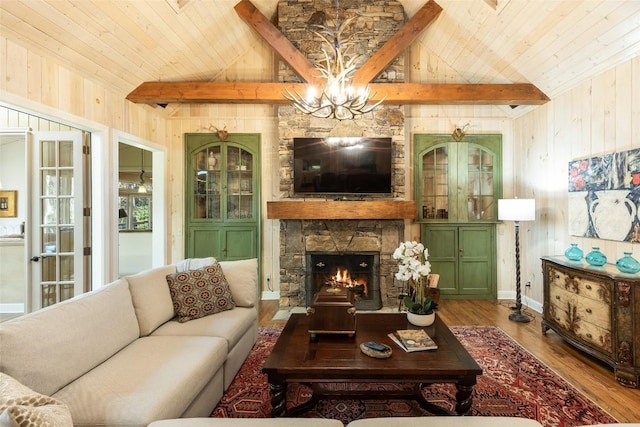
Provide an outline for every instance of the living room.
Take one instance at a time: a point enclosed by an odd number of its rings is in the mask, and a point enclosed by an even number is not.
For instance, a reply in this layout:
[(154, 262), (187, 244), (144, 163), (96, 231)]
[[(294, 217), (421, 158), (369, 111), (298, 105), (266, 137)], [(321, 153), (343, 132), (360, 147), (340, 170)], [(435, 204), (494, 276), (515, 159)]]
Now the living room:
[[(567, 167), (572, 160), (631, 150), (640, 146), (638, 85), (640, 63), (636, 28), (631, 24), (638, 13), (637, 3), (596, 4), (601, 10), (583, 21), (574, 16), (570, 22), (555, 21), (550, 11), (538, 27), (529, 30), (539, 56), (529, 64), (514, 66), (518, 54), (499, 56), (497, 47), (485, 50), (488, 40), (465, 47), (471, 52), (479, 49), (476, 76), (473, 64), (458, 66), (454, 62), (452, 46), (446, 47), (447, 29), (457, 25), (469, 25), (459, 4), (438, 1), (444, 11), (409, 49), (404, 65), (411, 82), (460, 82), (465, 83), (532, 82), (551, 99), (542, 105), (504, 105), (451, 103), (403, 105), (402, 137), (405, 191), (396, 198), (406, 201), (414, 200), (413, 138), (415, 134), (451, 134), (460, 127), (468, 134), (502, 134), (502, 196), (536, 199), (536, 220), (520, 224), (520, 273), (524, 303), (540, 314), (544, 298), (541, 256), (560, 255), (574, 242), (587, 252), (597, 245), (612, 263), (629, 251), (639, 260), (638, 244), (571, 235)], [(283, 138), (278, 109), (294, 110), (283, 102), (213, 103), (169, 103), (165, 108), (126, 101), (126, 96), (144, 81), (177, 81), (212, 80), (219, 82), (270, 82), (280, 66), (271, 49), (235, 12), (231, 1), (217, 6), (216, 28), (243, 34), (240, 39), (213, 44), (220, 65), (204, 70), (201, 64), (198, 72), (177, 74), (153, 74), (150, 65), (135, 67), (136, 72), (125, 73), (121, 59), (110, 58), (118, 69), (109, 68), (106, 58), (97, 66), (63, 54), (74, 42), (90, 39), (78, 27), (67, 38), (40, 43), (34, 33), (43, 22), (30, 22), (27, 17), (47, 13), (13, 1), (3, 2), (1, 94), (3, 130), (37, 128), (36, 122), (24, 122), (25, 113), (92, 132), (92, 155), (101, 166), (92, 171), (94, 186), (92, 220), (101, 227), (95, 227), (92, 278), (94, 288), (118, 278), (117, 193), (112, 183), (118, 142), (134, 142), (154, 150), (167, 174), (153, 176), (165, 184), (157, 215), (162, 251), (153, 266), (180, 261), (186, 255), (185, 133), (213, 133), (225, 128), (231, 134), (248, 133), (261, 135), (260, 216), (260, 288), (263, 299), (281, 299), (280, 220), (267, 218), (267, 203), (285, 198), (281, 185), (281, 145)], [(515, 299), (515, 246), (512, 222), (496, 223), (496, 300)], [(471, 9), (495, 26), (495, 34), (484, 28), (484, 38), (499, 38), (501, 17), (510, 16), (514, 27), (526, 25), (509, 3), (500, 14), (482, 2)], [(619, 28), (617, 42), (602, 46), (597, 37), (607, 33), (603, 17), (616, 16), (611, 26)], [(408, 218), (404, 222), (404, 239), (420, 240), (420, 224)], [(195, 19), (202, 7), (192, 0), (177, 17)], [(268, 18), (276, 12), (276, 1), (261, 1), (255, 5)], [(425, 2), (402, 2), (407, 16), (413, 16)], [(322, 119), (311, 119), (308, 126), (318, 129), (333, 127)], [(568, 22), (575, 26), (579, 41), (562, 29)], [(62, 26), (64, 14), (47, 5)], [(149, 47), (154, 45), (153, 37), (139, 35)], [(546, 45), (557, 53), (555, 61), (546, 51)], [(557, 8), (581, 9), (559, 2)], [(565, 40), (554, 45), (552, 33)], [(10, 178), (0, 177), (6, 190)], [(158, 64), (162, 60), (150, 58), (147, 64)], [(142, 22), (153, 21), (147, 17), (138, 17)], [(589, 15), (584, 9), (578, 15)]]

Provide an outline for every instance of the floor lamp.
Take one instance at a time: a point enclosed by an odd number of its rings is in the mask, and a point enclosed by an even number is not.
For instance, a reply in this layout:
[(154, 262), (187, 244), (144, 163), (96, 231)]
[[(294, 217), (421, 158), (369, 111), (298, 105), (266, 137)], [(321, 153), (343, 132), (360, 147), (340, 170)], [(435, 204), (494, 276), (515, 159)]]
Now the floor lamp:
[(530, 321), (530, 318), (522, 313), (520, 270), (519, 228), (519, 221), (531, 221), (535, 220), (535, 199), (521, 199), (516, 198), (512, 199), (498, 199), (498, 220), (514, 221), (515, 229), (515, 246), (516, 268), (516, 299), (515, 312), (509, 315), (509, 319), (513, 321), (525, 323)]

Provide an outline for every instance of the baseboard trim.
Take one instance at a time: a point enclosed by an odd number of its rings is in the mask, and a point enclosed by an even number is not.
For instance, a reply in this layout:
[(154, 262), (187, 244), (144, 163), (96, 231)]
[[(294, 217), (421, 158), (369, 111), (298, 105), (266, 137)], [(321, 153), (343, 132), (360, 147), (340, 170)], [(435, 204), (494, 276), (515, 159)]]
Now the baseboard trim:
[(24, 303), (0, 303), (0, 313), (24, 313)]
[[(537, 301), (527, 297), (525, 295), (521, 295), (521, 301), (523, 305), (541, 314), (543, 310), (543, 304)], [(516, 300), (516, 291), (498, 291), (498, 300)]]
[(261, 297), (262, 300), (279, 300), (280, 298), (280, 292), (278, 291), (263, 291)]

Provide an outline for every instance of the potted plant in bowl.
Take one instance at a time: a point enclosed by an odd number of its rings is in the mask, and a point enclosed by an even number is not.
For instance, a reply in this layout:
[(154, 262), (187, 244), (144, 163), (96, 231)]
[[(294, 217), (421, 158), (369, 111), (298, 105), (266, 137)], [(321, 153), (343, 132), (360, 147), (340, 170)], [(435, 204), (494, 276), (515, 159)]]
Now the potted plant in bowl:
[(395, 276), (398, 280), (408, 282), (410, 285), (408, 295), (404, 296), (403, 303), (407, 310), (407, 317), (409, 322), (417, 326), (430, 326), (435, 320), (435, 311), (437, 308), (437, 304), (428, 294), (428, 278), (431, 270), (431, 266), (428, 260), (429, 253), (422, 243), (414, 241), (405, 241), (400, 244), (393, 254), (393, 258), (398, 260), (398, 271)]

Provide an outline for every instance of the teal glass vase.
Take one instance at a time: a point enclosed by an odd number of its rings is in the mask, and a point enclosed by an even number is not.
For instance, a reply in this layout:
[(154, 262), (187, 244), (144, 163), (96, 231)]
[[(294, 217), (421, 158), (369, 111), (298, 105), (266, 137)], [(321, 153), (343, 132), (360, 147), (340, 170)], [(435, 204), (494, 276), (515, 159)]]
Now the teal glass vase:
[(640, 271), (640, 264), (637, 260), (632, 257), (630, 252), (624, 252), (624, 256), (618, 260), (617, 259), (616, 265), (619, 271), (625, 273), (634, 274)]
[(566, 257), (567, 258), (572, 261), (579, 261), (582, 259), (583, 255), (583, 251), (578, 247), (576, 243), (572, 243), (570, 247), (564, 253)]
[(600, 251), (598, 247), (593, 247), (591, 252), (590, 252), (584, 257), (587, 263), (593, 266), (603, 266), (607, 261), (607, 257)]

